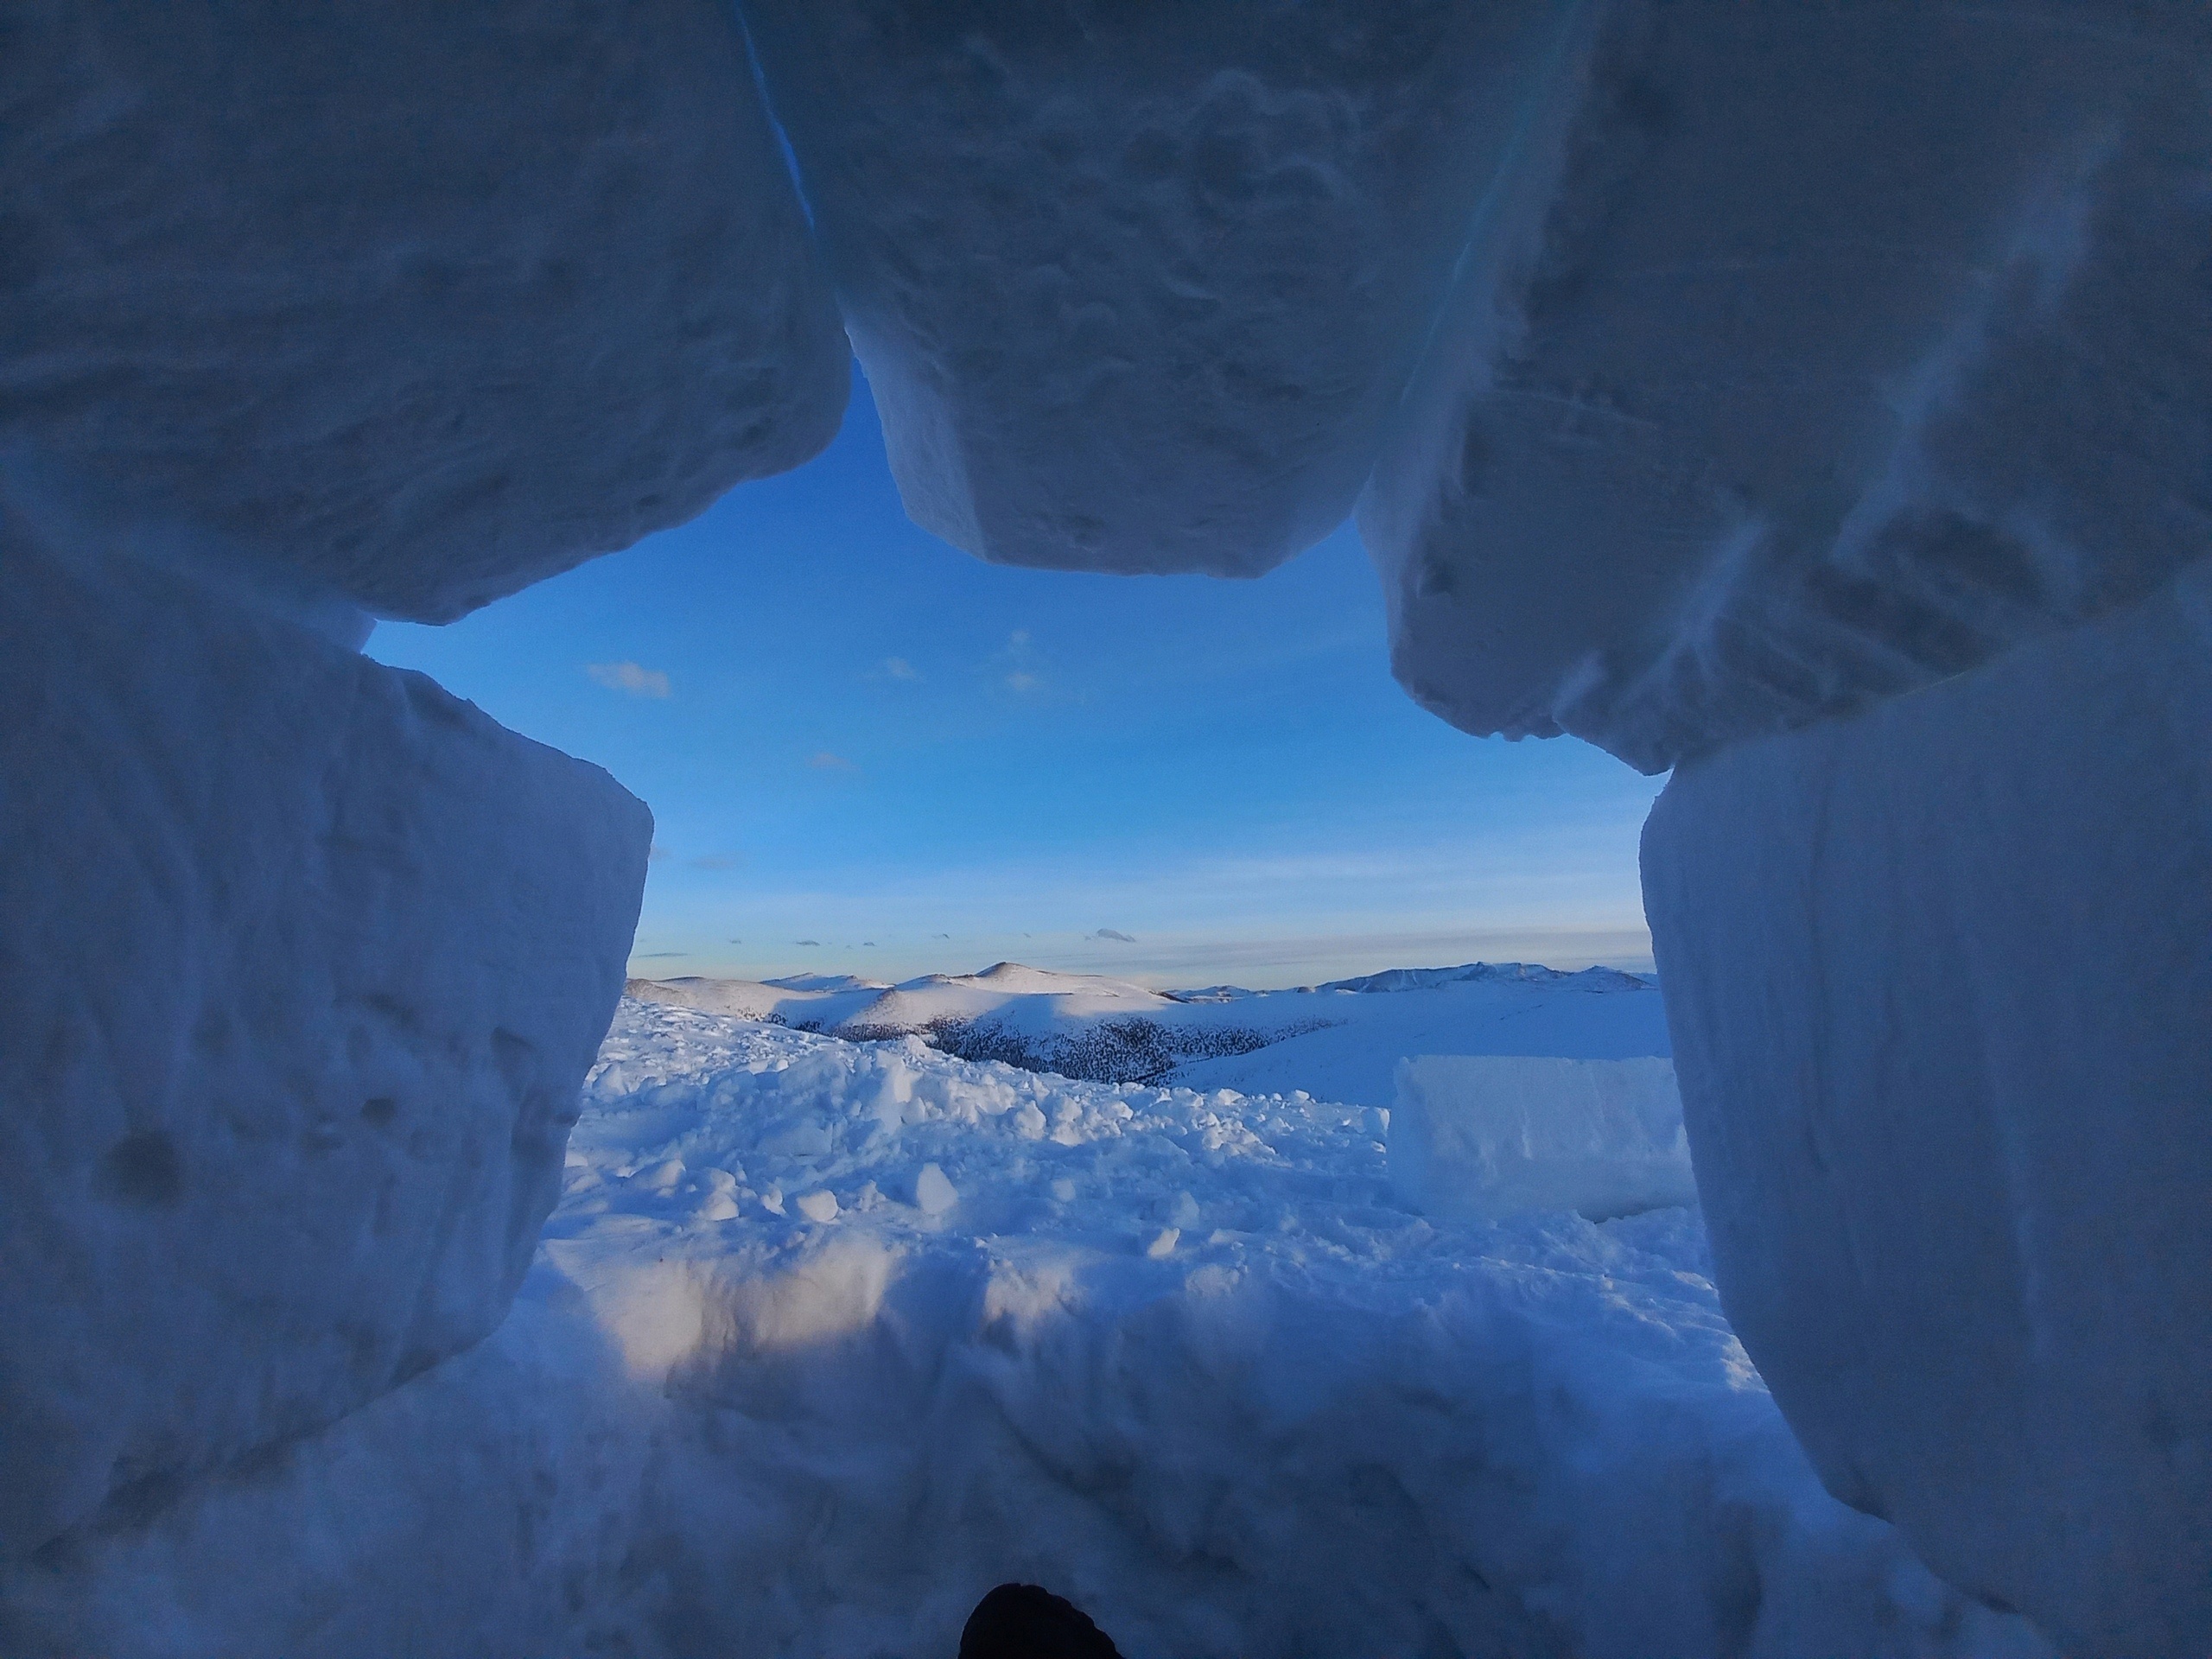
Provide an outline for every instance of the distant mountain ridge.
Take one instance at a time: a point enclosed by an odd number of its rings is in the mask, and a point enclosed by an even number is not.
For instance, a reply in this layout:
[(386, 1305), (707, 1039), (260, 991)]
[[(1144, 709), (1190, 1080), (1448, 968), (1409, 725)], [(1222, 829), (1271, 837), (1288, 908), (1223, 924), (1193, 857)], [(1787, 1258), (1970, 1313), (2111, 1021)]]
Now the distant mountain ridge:
[(1258, 991), (1227, 985), (1165, 993), (1108, 976), (1070, 974), (1003, 961), (972, 975), (933, 974), (894, 984), (849, 975), (799, 974), (765, 982), (690, 977), (628, 981), (626, 994), (637, 1000), (681, 1006), (863, 1041), (917, 1036), (945, 1052), (1078, 1078), (1282, 1092), (1300, 1089), (1321, 1097), (1387, 1106), (1393, 1096), (1392, 1071), (1400, 1055), (1578, 1052), (1605, 1058), (1669, 1053), (1662, 1015), (1650, 980), (1605, 967), (1568, 972), (1519, 962), (1395, 969), (1289, 990)]

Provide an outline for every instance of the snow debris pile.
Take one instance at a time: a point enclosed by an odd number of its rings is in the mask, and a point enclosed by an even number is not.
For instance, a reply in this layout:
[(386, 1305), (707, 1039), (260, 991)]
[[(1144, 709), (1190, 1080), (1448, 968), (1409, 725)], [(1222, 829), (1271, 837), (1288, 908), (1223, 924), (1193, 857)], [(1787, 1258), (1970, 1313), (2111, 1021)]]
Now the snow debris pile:
[(2201, 1335), (2212, 1328), (2212, 1275), (2204, 1271), (2212, 1148), (2202, 1119), (2212, 1086), (2212, 580), (2203, 571), (2153, 604), (1852, 721), (1732, 750), (1678, 772), (1652, 814), (1644, 848), (1647, 899), (1670, 1002), (1703, 1188), (1729, 1308), (1831, 1489), (1897, 1521), (1952, 1582), (2034, 1609), (2069, 1652), (2195, 1654), (2212, 1644), (2212, 1409)]
[(120, 560), (60, 566), (0, 516), (0, 1556), (41, 1548), (71, 1528), (124, 1523), (207, 1469), (321, 1427), (485, 1336), (504, 1315), (555, 1198), (577, 1090), (620, 989), (620, 957), (634, 927), (652, 821), (603, 772), (512, 735), (435, 685)]
[(1529, 1210), (1573, 1211), (1597, 1221), (1698, 1201), (1672, 1062), (1656, 1058), (1608, 1061), (1531, 1057), (1421, 1056), (1399, 1061), (1396, 1103), (1389, 1114), (1387, 1140), (1392, 1190), (1408, 1208), (1433, 1217), (1492, 1221)]
[[(1677, 1208), (1601, 1224), (1560, 1213), (1491, 1227), (1424, 1220), (1394, 1206), (1369, 1111), (1309, 1099), (1084, 1084), (948, 1058), (912, 1039), (863, 1045), (680, 1008), (625, 1002), (586, 1092), (563, 1202), (513, 1319), (494, 1338), (300, 1448), (281, 1469), (210, 1484), (148, 1523), (4, 1580), (26, 1634), (63, 1628), (118, 1659), (230, 1652), (554, 1651), (950, 1654), (974, 1599), (1007, 1577), (1060, 1586), (1137, 1655), (1416, 1652), (2044, 1655), (2031, 1632), (1939, 1586), (1887, 1527), (1824, 1494), (1719, 1316), (1696, 1212)], [(244, 1570), (255, 1548), (279, 1544), (297, 1574)]]

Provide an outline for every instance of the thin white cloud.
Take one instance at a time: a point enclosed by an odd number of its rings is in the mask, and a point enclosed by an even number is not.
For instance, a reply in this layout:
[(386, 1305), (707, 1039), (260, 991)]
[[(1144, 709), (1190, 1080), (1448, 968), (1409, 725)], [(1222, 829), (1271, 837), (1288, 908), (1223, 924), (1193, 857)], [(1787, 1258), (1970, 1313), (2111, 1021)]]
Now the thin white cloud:
[(823, 750), (817, 752), (810, 758), (807, 763), (811, 769), (830, 771), (856, 772), (860, 770), (855, 764), (830, 751)]
[(586, 672), (602, 687), (640, 696), (666, 700), (671, 693), (670, 677), (664, 671), (648, 669), (633, 661), (586, 664)]
[(896, 656), (885, 658), (881, 665), (882, 672), (891, 679), (918, 683), (923, 677), (907, 659)]
[(725, 871), (740, 868), (743, 861), (742, 855), (736, 854), (713, 854), (693, 858), (690, 862), (691, 868), (710, 871)]
[(1007, 689), (1020, 696), (1029, 696), (1046, 690), (1043, 663), (1028, 629), (1016, 629), (1008, 635), (1007, 645), (996, 656), (997, 663), (1003, 666), (1002, 683)]

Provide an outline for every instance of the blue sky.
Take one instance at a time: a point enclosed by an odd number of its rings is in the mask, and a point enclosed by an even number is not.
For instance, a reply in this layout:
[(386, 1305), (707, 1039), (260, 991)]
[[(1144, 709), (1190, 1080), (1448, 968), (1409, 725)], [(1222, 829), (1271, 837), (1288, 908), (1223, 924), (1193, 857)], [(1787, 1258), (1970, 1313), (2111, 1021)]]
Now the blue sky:
[(632, 971), (653, 976), (854, 971), (886, 978), (978, 969), (1002, 957), (1172, 986), (1299, 984), (1392, 966), (1489, 959), (1649, 966), (1634, 861), (1637, 830), (1659, 784), (1573, 741), (1516, 744), (1467, 737), (1415, 707), (1389, 679), (1380, 589), (1350, 526), (1261, 582), (1071, 575), (986, 566), (912, 526), (901, 510), (863, 379), (842, 435), (813, 464), (736, 490), (698, 519), (437, 629), (384, 624), (366, 648), (381, 661), (423, 670), (514, 729), (602, 765), (653, 809), (658, 829)]

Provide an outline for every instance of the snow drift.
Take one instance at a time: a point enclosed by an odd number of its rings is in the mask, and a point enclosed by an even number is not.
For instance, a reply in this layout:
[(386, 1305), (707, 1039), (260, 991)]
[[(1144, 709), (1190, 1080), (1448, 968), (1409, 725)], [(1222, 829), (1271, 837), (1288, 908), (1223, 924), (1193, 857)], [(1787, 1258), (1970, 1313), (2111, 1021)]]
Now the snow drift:
[(1644, 881), (1726, 1306), (1831, 1491), (1895, 1522), (1949, 1580), (2028, 1611), (2071, 1652), (2185, 1655), (2212, 1647), (2212, 1145), (2202, 1120), (2212, 1095), (2212, 579), (2202, 569), (2153, 603), (1851, 721), (1732, 749), (1677, 772), (1653, 812), (1644, 839)]
[[(625, 1003), (588, 1090), (561, 1205), (514, 1318), (493, 1338), (301, 1447), (279, 1468), (209, 1485), (149, 1526), (5, 1578), (10, 1649), (207, 1659), (243, 1651), (378, 1658), (393, 1652), (851, 1655), (950, 1653), (974, 1599), (1009, 1575), (1053, 1583), (1082, 1600), (1132, 1655), (1431, 1653), (2037, 1656), (2034, 1635), (1937, 1586), (1888, 1528), (1823, 1494), (1718, 1313), (1695, 1213), (1680, 1208), (1601, 1225), (1561, 1214), (1489, 1227), (1427, 1222), (1394, 1207), (1365, 1111), (1306, 1099), (1085, 1084), (954, 1060), (912, 1040), (861, 1045), (669, 1007)], [(255, 1570), (257, 1549), (298, 1564), (283, 1575)]]
[(1388, 1118), (1389, 1166), (1393, 1191), (1408, 1209), (1433, 1217), (1491, 1222), (1531, 1210), (1573, 1211), (1600, 1221), (1698, 1200), (1672, 1064), (1662, 1058), (1605, 1061), (1548, 1057), (1418, 1056), (1398, 1062), (1396, 1102)]
[(553, 1201), (577, 1091), (616, 997), (642, 886), (651, 817), (602, 772), (509, 734), (420, 676), (385, 669), (302, 630), (117, 558), (55, 563), (0, 514), (0, 1555), (16, 1555), (90, 1523), (129, 1523), (213, 1467), (311, 1432), (483, 1337), (506, 1310)]

